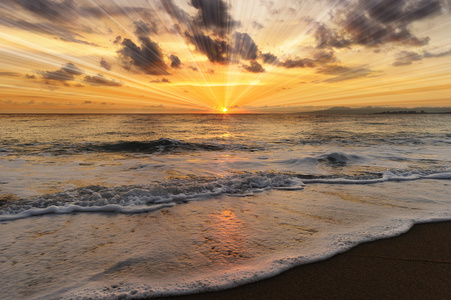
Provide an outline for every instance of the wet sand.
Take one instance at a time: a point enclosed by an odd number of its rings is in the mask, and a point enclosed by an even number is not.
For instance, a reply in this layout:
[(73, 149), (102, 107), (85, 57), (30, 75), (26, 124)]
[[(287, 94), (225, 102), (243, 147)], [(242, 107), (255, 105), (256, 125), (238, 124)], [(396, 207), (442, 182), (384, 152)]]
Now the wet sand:
[(272, 278), (227, 290), (175, 297), (168, 297), (163, 299), (262, 299), (451, 299), (451, 222), (416, 224), (408, 233), (393, 238), (362, 244), (346, 252), (335, 256), (327, 260), (294, 268)]

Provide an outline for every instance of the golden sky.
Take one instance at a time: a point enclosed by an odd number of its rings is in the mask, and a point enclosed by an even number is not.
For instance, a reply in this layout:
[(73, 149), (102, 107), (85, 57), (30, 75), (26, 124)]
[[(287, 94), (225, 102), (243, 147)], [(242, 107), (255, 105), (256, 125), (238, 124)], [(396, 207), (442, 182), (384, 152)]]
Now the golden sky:
[(0, 5), (0, 113), (33, 113), (56, 112), (83, 113), (179, 113), (220, 112), (226, 106), (229, 112), (295, 112), (317, 110), (337, 106), (359, 107), (370, 106), (396, 107), (451, 106), (451, 0), (254, 0), (243, 1), (209, 0), (1, 0)]

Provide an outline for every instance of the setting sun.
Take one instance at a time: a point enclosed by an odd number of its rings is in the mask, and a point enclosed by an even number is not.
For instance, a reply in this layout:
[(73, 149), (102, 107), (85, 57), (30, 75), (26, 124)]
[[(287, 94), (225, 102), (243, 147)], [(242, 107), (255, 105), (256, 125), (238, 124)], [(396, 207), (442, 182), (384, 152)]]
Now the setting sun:
[(225, 107), (221, 109), (223, 110), (222, 111), (223, 113), (227, 113), (228, 109)]

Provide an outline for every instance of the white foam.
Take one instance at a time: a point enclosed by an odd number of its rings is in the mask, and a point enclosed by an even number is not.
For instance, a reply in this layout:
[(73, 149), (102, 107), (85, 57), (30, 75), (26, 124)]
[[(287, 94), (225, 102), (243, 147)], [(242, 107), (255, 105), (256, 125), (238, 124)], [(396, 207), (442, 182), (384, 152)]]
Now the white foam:
[(9, 203), (0, 209), (0, 221), (14, 220), (49, 214), (67, 214), (75, 212), (139, 213), (148, 212), (174, 205), (178, 202), (183, 202), (214, 197), (222, 194), (241, 195), (249, 196), (269, 189), (290, 190), (300, 190), (304, 188), (304, 183), (298, 178), (281, 174), (264, 173), (258, 174), (239, 175), (204, 183), (193, 180), (169, 182), (157, 185), (138, 187), (133, 186), (107, 187), (97, 186), (82, 188), (28, 200), (18, 201)]
[(273, 189), (278, 190), (290, 190), (294, 191), (304, 189), (305, 184), (355, 184), (360, 185), (380, 183), (390, 181), (411, 181), (425, 179), (451, 180), (451, 172), (431, 174), (414, 174), (410, 173), (397, 175), (388, 171), (383, 173), (383, 177), (364, 179), (366, 178), (324, 178), (300, 179), (295, 176), (281, 174), (267, 173), (242, 175), (200, 184), (195, 182), (179, 182), (158, 186), (137, 187), (133, 186), (116, 188), (112, 187), (93, 187), (100, 191), (97, 192), (88, 188), (83, 188), (47, 196), (43, 198), (37, 198), (30, 201), (12, 203), (8, 206), (3, 207), (0, 211), (0, 221), (8, 221), (50, 214), (68, 214), (76, 212), (86, 213), (90, 212), (117, 213), (130, 214), (148, 212), (176, 205), (176, 203), (210, 198), (223, 194), (227, 194), (232, 196), (245, 197)]
[(69, 214), (77, 212), (94, 213), (94, 212), (101, 213), (117, 213), (130, 214), (150, 212), (167, 207), (171, 207), (176, 205), (173, 201), (168, 203), (145, 206), (143, 205), (123, 206), (115, 204), (110, 204), (102, 206), (86, 206), (72, 205), (72, 204), (61, 206), (57, 206), (53, 205), (45, 208), (31, 208), (16, 214), (6, 214), (0, 215), (0, 221), (8, 221), (22, 219), (35, 216), (39, 216), (51, 214)]

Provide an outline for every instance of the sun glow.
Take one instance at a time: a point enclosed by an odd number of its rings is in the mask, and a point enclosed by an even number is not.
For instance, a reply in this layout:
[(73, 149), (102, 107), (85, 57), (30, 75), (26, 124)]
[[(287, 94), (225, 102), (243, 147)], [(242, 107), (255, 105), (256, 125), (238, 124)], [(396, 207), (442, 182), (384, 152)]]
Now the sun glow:
[(221, 111), (223, 112), (221, 113), (227, 113), (228, 112), (228, 108), (224, 107), (224, 109), (223, 107)]

